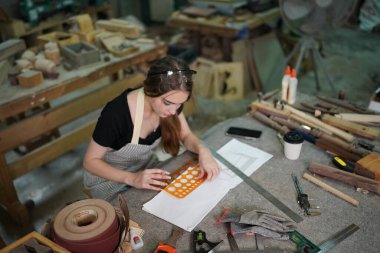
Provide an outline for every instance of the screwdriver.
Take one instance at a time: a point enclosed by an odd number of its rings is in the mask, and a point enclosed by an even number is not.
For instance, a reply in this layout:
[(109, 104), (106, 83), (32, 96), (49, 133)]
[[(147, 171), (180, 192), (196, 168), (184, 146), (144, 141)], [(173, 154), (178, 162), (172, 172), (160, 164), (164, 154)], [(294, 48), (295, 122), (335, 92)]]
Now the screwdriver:
[(347, 162), (343, 160), (343, 159), (338, 156), (334, 156), (332, 159), (333, 164), (338, 168), (344, 171), (346, 171), (352, 173), (354, 172), (354, 170), (348, 166)]

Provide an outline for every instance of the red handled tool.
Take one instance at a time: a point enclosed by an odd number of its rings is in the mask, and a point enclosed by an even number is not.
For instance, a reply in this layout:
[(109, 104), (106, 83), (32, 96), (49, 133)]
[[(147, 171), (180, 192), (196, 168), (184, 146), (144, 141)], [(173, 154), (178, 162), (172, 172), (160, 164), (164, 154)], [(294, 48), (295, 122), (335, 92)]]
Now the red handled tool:
[(178, 252), (175, 247), (176, 245), (177, 240), (183, 235), (184, 231), (184, 230), (178, 227), (175, 227), (173, 230), (172, 234), (168, 240), (165, 243), (161, 242), (160, 241), (157, 247), (154, 252), (155, 253), (176, 253)]

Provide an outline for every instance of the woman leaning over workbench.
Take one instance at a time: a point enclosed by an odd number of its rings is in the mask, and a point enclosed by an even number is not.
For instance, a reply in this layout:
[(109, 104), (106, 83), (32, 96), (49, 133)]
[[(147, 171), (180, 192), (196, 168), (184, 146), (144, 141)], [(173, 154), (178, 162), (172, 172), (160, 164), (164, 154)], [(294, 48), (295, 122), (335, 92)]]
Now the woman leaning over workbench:
[(143, 189), (160, 190), (165, 184), (162, 180), (170, 178), (167, 172), (156, 167), (157, 163), (153, 151), (160, 143), (165, 151), (173, 155), (177, 155), (181, 142), (186, 149), (198, 154), (201, 168), (201, 173), (200, 177), (207, 173), (207, 179), (211, 180), (218, 175), (220, 168), (207, 148), (201, 144), (199, 140), (192, 132), (182, 112), (183, 105), (190, 97), (192, 90), (192, 75), (197, 73), (191, 69), (181, 60), (168, 56), (153, 63), (148, 72), (147, 76), (141, 89), (128, 89), (107, 104), (101, 113), (84, 158), (83, 165), (85, 169), (84, 178), (84, 185), (86, 190), (90, 191), (93, 198), (111, 199), (118, 193), (126, 189), (130, 186)]

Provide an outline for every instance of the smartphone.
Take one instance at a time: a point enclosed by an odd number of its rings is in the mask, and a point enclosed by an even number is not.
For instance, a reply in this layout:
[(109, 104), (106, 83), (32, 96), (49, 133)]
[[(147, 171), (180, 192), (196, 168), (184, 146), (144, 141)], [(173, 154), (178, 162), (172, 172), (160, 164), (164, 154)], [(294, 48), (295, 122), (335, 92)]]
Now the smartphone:
[(261, 131), (257, 130), (243, 128), (237, 127), (231, 127), (226, 131), (226, 135), (238, 137), (249, 139), (256, 139), (260, 137), (262, 133)]

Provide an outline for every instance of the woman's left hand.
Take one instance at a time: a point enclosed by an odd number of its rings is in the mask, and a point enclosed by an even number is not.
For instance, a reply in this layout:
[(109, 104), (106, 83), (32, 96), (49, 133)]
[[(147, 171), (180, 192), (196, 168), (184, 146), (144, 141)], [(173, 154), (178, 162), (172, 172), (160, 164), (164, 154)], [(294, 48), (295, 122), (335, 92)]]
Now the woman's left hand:
[(209, 149), (205, 148), (202, 148), (199, 153), (199, 164), (200, 162), (201, 173), (198, 178), (202, 178), (203, 177), (206, 172), (207, 174), (207, 180), (213, 180), (220, 172), (220, 168), (218, 164), (212, 155)]

